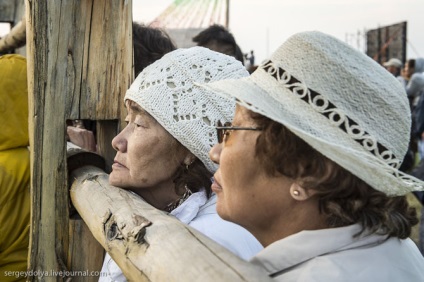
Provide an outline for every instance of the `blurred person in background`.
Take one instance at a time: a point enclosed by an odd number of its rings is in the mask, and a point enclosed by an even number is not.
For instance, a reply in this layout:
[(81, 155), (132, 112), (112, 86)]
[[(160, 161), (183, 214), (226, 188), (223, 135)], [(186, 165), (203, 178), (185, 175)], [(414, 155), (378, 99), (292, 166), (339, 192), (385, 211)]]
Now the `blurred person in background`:
[(194, 37), (193, 36), (193, 41), (199, 46), (205, 47), (211, 50), (235, 57), (238, 60), (244, 65), (244, 58), (243, 53), (240, 47), (238, 46), (234, 37), (226, 28), (218, 24), (214, 24), (202, 31)]
[(383, 65), (390, 73), (396, 77), (400, 76), (401, 75), (401, 71), (403, 67), (403, 65), (401, 61), (399, 59), (395, 58), (392, 58), (386, 62), (383, 63)]
[(28, 106), (27, 73), (26, 59), (19, 55), (5, 55), (0, 57), (0, 119), (2, 123), (0, 134), (0, 281), (27, 281), (24, 275), (7, 275), (7, 271), (22, 272), (27, 271), (27, 265), (29, 242), (30, 218), (30, 160), (28, 126)]

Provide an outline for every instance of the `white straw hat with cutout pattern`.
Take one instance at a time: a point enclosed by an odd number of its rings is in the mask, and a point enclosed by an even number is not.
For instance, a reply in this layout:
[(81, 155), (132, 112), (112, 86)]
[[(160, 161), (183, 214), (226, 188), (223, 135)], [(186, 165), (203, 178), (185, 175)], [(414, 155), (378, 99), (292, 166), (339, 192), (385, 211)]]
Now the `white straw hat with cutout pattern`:
[(204, 88), (226, 97), (255, 112), (263, 115), (282, 124), (318, 151), (367, 183), (375, 189), (381, 191), (390, 196), (402, 195), (411, 191), (424, 189), (424, 182), (398, 171), (409, 144), (411, 121), (409, 105), (405, 91), (399, 82), (385, 69), (367, 56), (332, 36), (316, 31), (295, 34), (284, 43), (248, 78), (225, 80), (203, 85)]

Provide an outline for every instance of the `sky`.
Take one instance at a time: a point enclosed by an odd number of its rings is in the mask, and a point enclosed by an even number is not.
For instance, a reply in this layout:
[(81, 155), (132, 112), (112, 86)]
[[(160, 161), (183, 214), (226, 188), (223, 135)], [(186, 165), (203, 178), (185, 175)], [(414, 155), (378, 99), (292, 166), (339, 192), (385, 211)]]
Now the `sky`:
[[(254, 50), (257, 64), (264, 60), (288, 38), (295, 33), (303, 31), (316, 30), (330, 34), (348, 43), (361, 51), (365, 51), (364, 35), (366, 30), (374, 29), (385, 26), (407, 21), (408, 29), (407, 58), (424, 57), (424, 0), (290, 0), (230, 0), (230, 17), (229, 28), (244, 53)], [(149, 23), (175, 0), (133, 0), (133, 21)], [(8, 25), (0, 24), (0, 36), (7, 34)]]
[[(330, 34), (348, 43), (358, 49), (365, 52), (365, 31), (402, 22), (407, 20), (407, 58), (424, 57), (424, 0), (290, 0), (230, 0), (230, 17), (229, 28), (244, 53), (254, 50), (257, 64), (265, 59), (289, 37), (298, 32), (316, 30)], [(174, 0), (133, 0), (133, 20), (148, 23), (163, 11)]]

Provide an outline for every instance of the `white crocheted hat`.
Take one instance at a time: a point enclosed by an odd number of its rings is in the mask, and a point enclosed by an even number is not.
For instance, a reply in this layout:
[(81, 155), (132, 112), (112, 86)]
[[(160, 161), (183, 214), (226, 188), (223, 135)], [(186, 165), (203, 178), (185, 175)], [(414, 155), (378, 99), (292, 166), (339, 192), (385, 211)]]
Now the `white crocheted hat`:
[(223, 124), (232, 120), (235, 108), (235, 103), (218, 95), (207, 95), (208, 90), (201, 88), (193, 83), (206, 83), (223, 79), (247, 77), (248, 73), (243, 65), (232, 57), (201, 47), (193, 47), (186, 49), (178, 49), (165, 55), (159, 60), (147, 67), (138, 76), (126, 93), (124, 100), (130, 99), (135, 102), (151, 115), (172, 135), (204, 163), (208, 170), (214, 172), (217, 167), (208, 156), (208, 152), (217, 141), (216, 128), (218, 121)]
[(414, 190), (423, 190), (424, 186), (423, 182), (398, 170), (408, 147), (411, 121), (409, 106), (406, 94), (400, 83), (386, 70), (364, 54), (333, 37), (319, 32), (303, 32), (291, 37), (265, 62), (249, 77), (236, 80), (227, 80), (204, 85), (204, 88), (230, 98), (245, 107), (284, 125), (318, 151), (343, 167), (376, 189), (390, 195), (402, 195)]

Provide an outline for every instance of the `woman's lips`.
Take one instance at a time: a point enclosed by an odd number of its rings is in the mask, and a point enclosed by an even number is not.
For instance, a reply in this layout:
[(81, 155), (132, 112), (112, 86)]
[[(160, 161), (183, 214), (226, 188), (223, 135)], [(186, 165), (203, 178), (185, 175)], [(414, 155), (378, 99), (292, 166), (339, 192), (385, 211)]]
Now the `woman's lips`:
[(126, 166), (121, 163), (117, 161), (114, 161), (113, 166), (112, 164), (112, 168), (126, 168)]
[(211, 186), (212, 191), (217, 192), (223, 191), (222, 190), (222, 188), (219, 182), (217, 181), (215, 177), (214, 176), (214, 180)]

